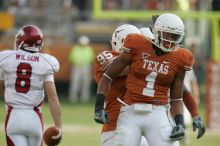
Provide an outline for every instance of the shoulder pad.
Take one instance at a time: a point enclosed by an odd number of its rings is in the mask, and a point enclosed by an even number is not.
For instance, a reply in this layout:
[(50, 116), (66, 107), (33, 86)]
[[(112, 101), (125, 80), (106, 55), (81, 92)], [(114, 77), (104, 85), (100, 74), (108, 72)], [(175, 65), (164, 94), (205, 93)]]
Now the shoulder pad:
[(140, 44), (142, 44), (145, 40), (146, 42), (146, 38), (141, 34), (129, 34), (125, 39), (122, 47), (124, 52), (129, 52), (133, 49), (138, 48)]
[(15, 51), (13, 50), (3, 50), (5, 51), (1, 51), (0, 54), (0, 62), (7, 58), (8, 57), (15, 53)]
[(107, 68), (112, 62), (119, 54), (118, 52), (112, 51), (105, 51), (101, 52), (101, 53), (97, 55), (96, 60), (96, 64), (97, 62), (100, 66), (100, 69), (103, 71), (107, 69)]
[(46, 61), (49, 65), (49, 73), (55, 73), (59, 71), (60, 65), (58, 61), (55, 57), (48, 54), (43, 54), (43, 56), (42, 56)]
[(181, 55), (180, 58), (182, 59), (183, 65), (184, 70), (188, 71), (191, 70), (194, 63), (194, 57), (191, 51), (185, 48), (180, 48), (180, 52), (181, 50), (180, 55)]

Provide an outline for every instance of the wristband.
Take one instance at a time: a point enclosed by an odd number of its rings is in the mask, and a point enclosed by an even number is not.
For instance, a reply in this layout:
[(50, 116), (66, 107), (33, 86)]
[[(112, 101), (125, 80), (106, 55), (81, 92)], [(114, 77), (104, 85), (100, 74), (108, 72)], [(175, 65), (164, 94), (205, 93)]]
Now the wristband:
[(195, 116), (194, 115), (193, 120), (197, 120), (201, 121), (201, 117), (197, 116)]
[(174, 118), (176, 125), (182, 125), (184, 128), (184, 119), (182, 114), (177, 114)]
[(103, 94), (97, 94), (96, 97), (95, 110), (96, 110), (100, 109), (104, 107), (105, 95)]

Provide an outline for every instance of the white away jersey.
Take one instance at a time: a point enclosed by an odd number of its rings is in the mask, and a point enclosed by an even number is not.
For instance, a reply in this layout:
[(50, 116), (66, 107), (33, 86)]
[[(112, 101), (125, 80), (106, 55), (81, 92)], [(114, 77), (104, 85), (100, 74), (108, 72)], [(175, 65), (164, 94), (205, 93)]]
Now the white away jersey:
[(11, 106), (14, 108), (32, 108), (37, 106), (43, 101), (44, 97), (44, 82), (47, 78), (47, 77), (52, 75), (59, 70), (59, 63), (56, 58), (47, 54), (39, 53), (31, 53), (26, 51), (20, 50), (8, 50), (0, 52), (0, 80), (4, 80), (5, 86), (5, 91), (4, 95), (6, 104)]

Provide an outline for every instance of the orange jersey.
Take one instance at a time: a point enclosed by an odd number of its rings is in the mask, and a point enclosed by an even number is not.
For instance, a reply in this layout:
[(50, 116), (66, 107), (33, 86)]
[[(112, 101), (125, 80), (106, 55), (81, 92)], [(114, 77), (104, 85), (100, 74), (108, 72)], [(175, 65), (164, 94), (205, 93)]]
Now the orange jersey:
[[(117, 99), (119, 96), (120, 98), (125, 94), (126, 90), (125, 86), (126, 78), (128, 76), (120, 76), (113, 80), (111, 87), (106, 97), (105, 98), (105, 102), (106, 106), (105, 109), (108, 114), (109, 118), (109, 122), (103, 126), (102, 132), (115, 130), (116, 129), (116, 125), (119, 114), (120, 109), (121, 105), (119, 101)], [(112, 62), (119, 54), (119, 53), (112, 51), (104, 51), (97, 55), (95, 63), (95, 78), (98, 84), (102, 77), (104, 72)]]
[(192, 53), (188, 50), (184, 48), (179, 48), (178, 50), (170, 52), (157, 56), (153, 47), (152, 43), (146, 39), (143, 35), (135, 34), (131, 34), (126, 37), (123, 46), (123, 51), (130, 54), (132, 59), (130, 66), (129, 72), (126, 83), (127, 91), (124, 97), (124, 101), (128, 104), (140, 103), (144, 103), (159, 104), (163, 105), (168, 103), (168, 91), (173, 81), (175, 76), (179, 70), (191, 70), (194, 60)]

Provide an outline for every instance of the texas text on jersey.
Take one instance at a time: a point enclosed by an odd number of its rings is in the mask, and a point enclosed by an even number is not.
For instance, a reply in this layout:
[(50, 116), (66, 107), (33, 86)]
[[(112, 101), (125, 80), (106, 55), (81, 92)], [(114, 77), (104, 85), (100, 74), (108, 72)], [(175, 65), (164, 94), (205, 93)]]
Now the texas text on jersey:
[(175, 75), (179, 70), (191, 70), (193, 63), (193, 56), (191, 52), (184, 48), (180, 48), (174, 51), (163, 54), (164, 55), (157, 56), (151, 42), (145, 39), (143, 35), (135, 34), (129, 34), (125, 40), (123, 46), (123, 51), (130, 54), (132, 58), (132, 63), (131, 63), (126, 85), (127, 85), (127, 91), (124, 100), (127, 104), (131, 104), (143, 102), (154, 104), (158, 104), (163, 105), (168, 103), (168, 99), (167, 96), (168, 90), (171, 85)]

